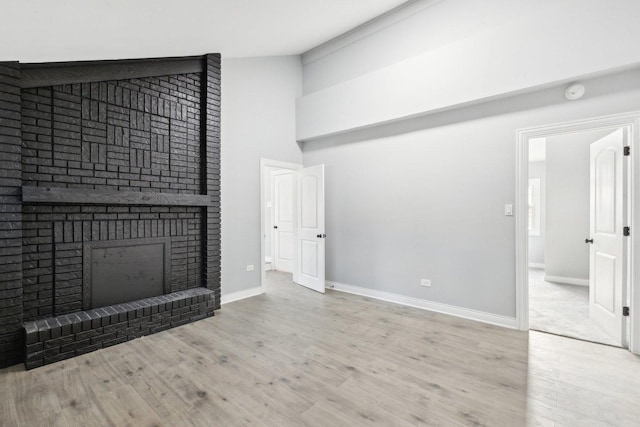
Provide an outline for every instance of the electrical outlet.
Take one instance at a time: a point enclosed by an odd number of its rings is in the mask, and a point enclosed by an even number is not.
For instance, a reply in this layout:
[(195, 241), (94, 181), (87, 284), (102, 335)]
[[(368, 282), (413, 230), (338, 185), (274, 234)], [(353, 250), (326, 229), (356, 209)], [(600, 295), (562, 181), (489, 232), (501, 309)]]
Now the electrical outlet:
[(425, 279), (421, 279), (420, 285), (423, 287), (431, 287), (431, 280)]
[(247, 271), (249, 272), (254, 270), (254, 265), (247, 265), (246, 270)]

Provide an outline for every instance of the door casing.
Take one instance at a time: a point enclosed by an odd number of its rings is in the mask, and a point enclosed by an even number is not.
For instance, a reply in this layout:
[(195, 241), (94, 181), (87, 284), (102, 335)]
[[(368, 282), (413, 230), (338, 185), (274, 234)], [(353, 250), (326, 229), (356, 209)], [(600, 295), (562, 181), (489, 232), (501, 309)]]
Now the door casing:
[(640, 238), (638, 238), (640, 228), (640, 151), (640, 111), (632, 112), (522, 129), (516, 131), (516, 191), (515, 216), (516, 238), (515, 258), (516, 288), (516, 318), (519, 330), (529, 330), (528, 263), (527, 198), (529, 139), (547, 137), (585, 131), (625, 129), (631, 151), (628, 163), (626, 181), (628, 200), (627, 225), (631, 227), (631, 234), (626, 245), (628, 263), (626, 286), (628, 303), (630, 307), (628, 326), (629, 333), (623, 335), (623, 345), (636, 354), (640, 354), (640, 281), (635, 276), (640, 273)]

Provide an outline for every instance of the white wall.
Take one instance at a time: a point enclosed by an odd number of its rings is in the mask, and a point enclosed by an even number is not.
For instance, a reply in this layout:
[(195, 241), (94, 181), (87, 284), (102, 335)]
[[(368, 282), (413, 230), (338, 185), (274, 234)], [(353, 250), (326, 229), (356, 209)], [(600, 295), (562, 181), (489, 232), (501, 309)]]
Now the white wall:
[(589, 247), (584, 241), (589, 235), (590, 167), (590, 144), (612, 131), (590, 131), (552, 137), (547, 138), (546, 153), (546, 208), (545, 275), (554, 277), (557, 282), (560, 278), (589, 280)]
[(545, 226), (546, 222), (545, 207), (545, 188), (546, 184), (545, 173), (545, 162), (542, 161), (529, 162), (529, 179), (536, 178), (540, 179), (540, 235), (537, 236), (533, 235), (528, 235), (528, 249), (529, 263), (541, 265), (545, 265)]
[[(259, 159), (264, 158), (297, 163), (301, 163), (302, 155), (295, 138), (295, 98), (300, 95), (302, 82), (300, 58), (296, 56), (236, 59), (222, 59), (222, 169), (221, 173), (222, 189), (222, 296), (260, 286), (260, 186)], [(254, 265), (255, 269), (251, 272), (246, 271), (247, 265)]]
[[(424, 28), (417, 42), (411, 38), (417, 31), (400, 34), (405, 27), (404, 21), (394, 25), (395, 32), (389, 29), (385, 35), (375, 34), (304, 67), (308, 90), (316, 90), (297, 101), (297, 136), (299, 140), (308, 140), (453, 108), (489, 99), (545, 87), (549, 85), (637, 65), (640, 61), (640, 51), (637, 47), (640, 31), (635, 18), (640, 15), (640, 2), (629, 0), (604, 1), (600, 0), (522, 0), (507, 7), (504, 0), (477, 2), (470, 0), (448, 0), (419, 14), (419, 18)], [(394, 55), (395, 48), (404, 52), (391, 64), (378, 60), (378, 56)], [(466, 32), (464, 23), (477, 20)], [(402, 48), (408, 42), (412, 47), (408, 52)], [(425, 50), (415, 55), (423, 43)], [(506, 13), (495, 12), (504, 6)], [(442, 20), (438, 25), (430, 25), (436, 20)]]
[[(579, 101), (568, 101), (563, 97), (564, 85), (483, 104), (303, 143), (304, 165), (326, 164), (327, 233), (327, 279), (333, 281), (511, 317), (515, 316), (514, 217), (503, 216), (504, 204), (515, 202), (516, 129), (640, 109), (640, 72), (637, 70), (586, 80), (587, 95)], [(420, 278), (433, 279), (432, 288), (419, 287)]]

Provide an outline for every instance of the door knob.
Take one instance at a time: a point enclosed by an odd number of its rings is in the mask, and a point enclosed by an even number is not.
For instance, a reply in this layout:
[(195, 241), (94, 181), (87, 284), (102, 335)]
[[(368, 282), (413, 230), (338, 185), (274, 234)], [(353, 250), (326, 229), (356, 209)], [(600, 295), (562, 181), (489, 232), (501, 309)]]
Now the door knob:
[(276, 225), (274, 225), (273, 228), (276, 229), (279, 227)]
[(316, 238), (317, 237), (318, 238), (322, 238), (322, 235), (321, 234), (317, 234)]
[(326, 238), (328, 236), (326, 234), (322, 234), (322, 238)]
[(587, 239), (589, 238), (585, 239), (585, 243), (589, 244), (589, 243), (593, 244), (593, 239)]

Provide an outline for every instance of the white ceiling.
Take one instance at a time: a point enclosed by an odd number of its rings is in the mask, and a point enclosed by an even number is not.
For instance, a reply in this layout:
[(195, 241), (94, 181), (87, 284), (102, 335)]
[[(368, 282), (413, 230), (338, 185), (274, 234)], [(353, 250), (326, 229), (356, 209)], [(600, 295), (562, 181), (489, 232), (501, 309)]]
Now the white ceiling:
[(84, 60), (197, 55), (212, 52), (219, 52), (225, 57), (243, 57), (300, 54), (348, 31), (406, 2), (406, 0), (58, 0), (3, 0), (1, 8), (3, 19), (0, 28), (0, 60), (17, 60), (25, 62)]

